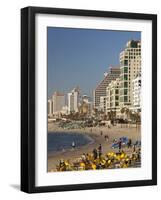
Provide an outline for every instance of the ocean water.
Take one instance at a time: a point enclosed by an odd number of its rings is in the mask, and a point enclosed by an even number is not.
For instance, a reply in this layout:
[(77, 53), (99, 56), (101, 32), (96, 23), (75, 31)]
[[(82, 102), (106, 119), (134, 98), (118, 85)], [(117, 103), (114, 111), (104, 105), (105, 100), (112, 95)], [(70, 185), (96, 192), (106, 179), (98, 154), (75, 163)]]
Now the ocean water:
[(61, 132), (57, 133), (48, 133), (47, 143), (47, 150), (49, 154), (53, 152), (61, 151), (69, 149), (73, 148), (72, 147), (72, 142), (74, 141), (76, 148), (93, 142), (93, 139), (88, 136), (77, 133), (66, 133)]

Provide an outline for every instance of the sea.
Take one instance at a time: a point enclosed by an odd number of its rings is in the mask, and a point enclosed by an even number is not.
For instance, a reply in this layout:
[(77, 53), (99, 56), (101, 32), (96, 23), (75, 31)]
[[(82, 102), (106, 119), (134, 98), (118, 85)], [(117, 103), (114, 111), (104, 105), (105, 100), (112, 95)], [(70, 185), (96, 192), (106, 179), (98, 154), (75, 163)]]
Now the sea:
[(48, 154), (60, 151), (65, 151), (72, 148), (72, 144), (74, 141), (75, 145), (75, 148), (82, 147), (80, 146), (86, 145), (90, 143), (93, 143), (93, 139), (90, 137), (89, 136), (77, 133), (67, 133), (61, 132), (57, 133), (53, 132), (55, 133), (50, 132), (49, 134), (48, 132), (47, 143), (48, 143), (47, 148)]

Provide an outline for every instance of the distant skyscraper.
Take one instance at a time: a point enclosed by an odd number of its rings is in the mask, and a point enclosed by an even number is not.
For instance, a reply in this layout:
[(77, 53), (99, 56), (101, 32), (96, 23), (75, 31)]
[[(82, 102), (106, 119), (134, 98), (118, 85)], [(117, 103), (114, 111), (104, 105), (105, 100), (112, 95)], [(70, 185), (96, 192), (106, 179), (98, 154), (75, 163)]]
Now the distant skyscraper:
[(114, 80), (119, 77), (120, 73), (120, 67), (110, 67), (108, 72), (104, 74), (105, 76), (103, 80), (99, 83), (94, 91), (93, 97), (94, 101), (94, 108), (97, 108), (98, 109), (100, 105), (100, 97), (102, 96), (106, 96), (106, 88), (112, 80)]
[(79, 89), (78, 88), (74, 88), (69, 94), (68, 92), (68, 113), (74, 112), (78, 112), (78, 108), (79, 98)]
[(120, 54), (120, 71), (121, 69), (120, 78), (120, 83), (121, 81), (120, 90), (120, 106), (122, 107), (131, 106), (133, 101), (132, 84), (133, 79), (135, 78), (138, 73), (141, 73), (141, 43), (140, 41), (136, 41), (132, 40), (127, 42), (126, 47)]
[(64, 94), (59, 92), (55, 92), (52, 97), (53, 103), (53, 114), (59, 114), (64, 106), (65, 106), (65, 95)]
[(48, 116), (51, 116), (53, 113), (53, 101), (50, 99), (48, 99)]

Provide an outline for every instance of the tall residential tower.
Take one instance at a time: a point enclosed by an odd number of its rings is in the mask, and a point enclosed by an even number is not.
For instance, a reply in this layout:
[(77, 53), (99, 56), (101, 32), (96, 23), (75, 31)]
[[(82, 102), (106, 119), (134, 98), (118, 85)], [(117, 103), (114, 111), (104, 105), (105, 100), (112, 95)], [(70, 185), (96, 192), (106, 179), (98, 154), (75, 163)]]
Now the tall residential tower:
[(53, 105), (53, 114), (60, 114), (62, 109), (65, 105), (65, 95), (64, 94), (59, 92), (55, 92), (52, 97)]
[(78, 88), (74, 88), (69, 94), (68, 92), (68, 113), (70, 114), (72, 112), (78, 112), (78, 108), (79, 98), (79, 89)]
[(127, 107), (132, 106), (133, 102), (133, 99), (132, 82), (135, 78), (138, 73), (141, 73), (141, 43), (140, 41), (136, 41), (132, 40), (127, 42), (126, 47), (120, 54), (120, 107)]
[(94, 108), (99, 109), (100, 103), (100, 97), (102, 97), (106, 96), (106, 88), (112, 80), (114, 80), (119, 77), (120, 73), (120, 68), (118, 67), (110, 67), (108, 72), (105, 75), (104, 79), (99, 83), (94, 91), (93, 97), (94, 101)]

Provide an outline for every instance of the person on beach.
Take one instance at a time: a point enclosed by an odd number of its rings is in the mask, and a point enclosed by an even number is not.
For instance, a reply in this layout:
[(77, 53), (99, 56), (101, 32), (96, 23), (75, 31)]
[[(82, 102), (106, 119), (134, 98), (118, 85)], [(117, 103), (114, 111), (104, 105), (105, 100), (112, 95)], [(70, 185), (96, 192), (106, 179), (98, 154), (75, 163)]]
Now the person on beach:
[(119, 140), (119, 144), (118, 142), (119, 148), (120, 151), (122, 147), (122, 142), (120, 138)]
[(117, 139), (115, 138), (113, 141), (113, 143), (117, 143)]
[(101, 129), (100, 133), (101, 137), (103, 135), (103, 131)]
[(59, 168), (60, 171), (66, 171), (66, 168), (65, 163), (63, 159), (60, 159), (58, 168)]
[(93, 152), (93, 156), (94, 160), (96, 160), (98, 155), (97, 150), (98, 149), (94, 149)]
[(75, 149), (75, 142), (73, 140), (72, 144), (72, 148)]
[(133, 152), (137, 151), (136, 150), (136, 144), (134, 144), (133, 147)]
[(141, 159), (141, 151), (140, 147), (137, 151), (137, 160), (140, 161)]
[(108, 143), (109, 139), (109, 137), (110, 136), (106, 135), (105, 139)]
[(99, 159), (101, 157), (102, 153), (102, 145), (100, 144), (98, 148)]
[(107, 138), (106, 134), (104, 137), (104, 138), (106, 142), (106, 136)]
[(131, 148), (132, 142), (131, 138), (130, 140), (129, 138), (128, 142), (127, 146), (128, 144), (128, 148)]
[(86, 156), (84, 152), (82, 155), (82, 161), (85, 162), (86, 160)]

